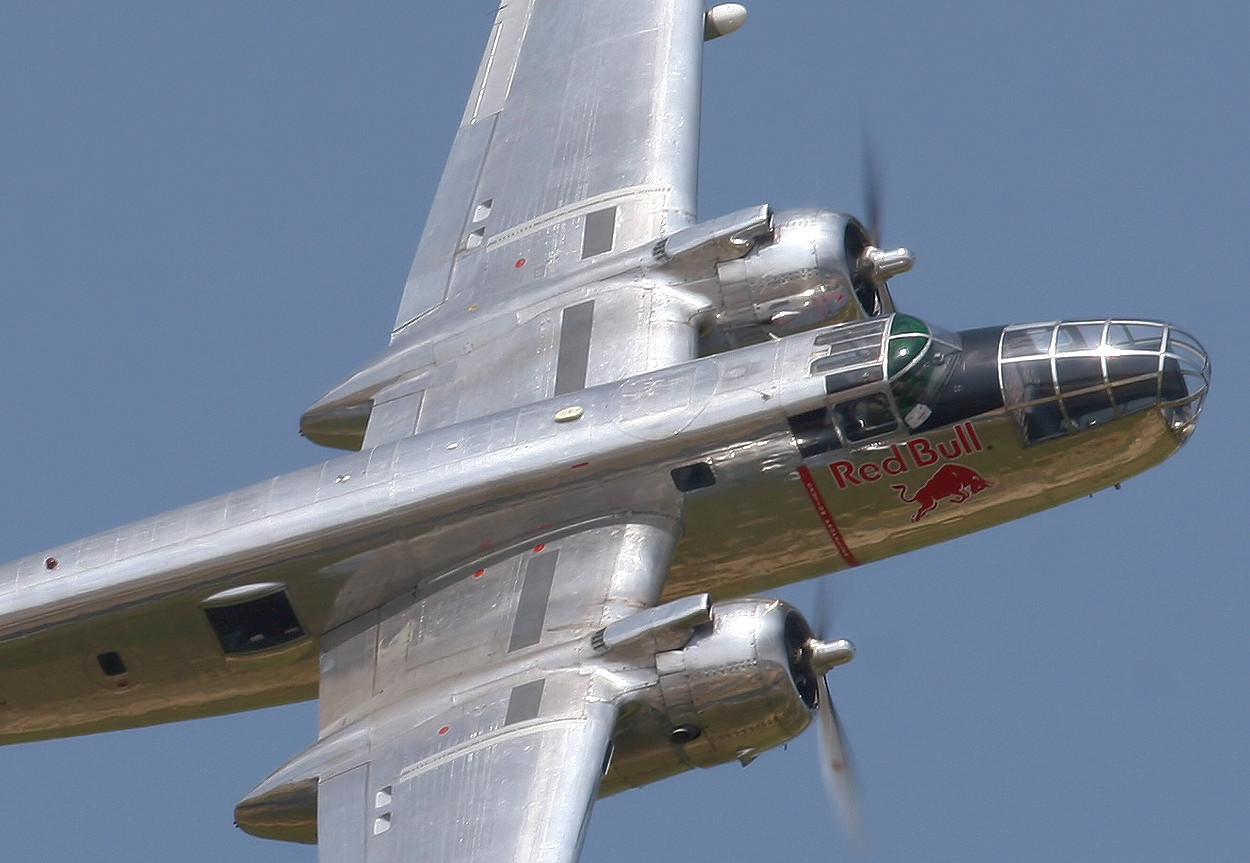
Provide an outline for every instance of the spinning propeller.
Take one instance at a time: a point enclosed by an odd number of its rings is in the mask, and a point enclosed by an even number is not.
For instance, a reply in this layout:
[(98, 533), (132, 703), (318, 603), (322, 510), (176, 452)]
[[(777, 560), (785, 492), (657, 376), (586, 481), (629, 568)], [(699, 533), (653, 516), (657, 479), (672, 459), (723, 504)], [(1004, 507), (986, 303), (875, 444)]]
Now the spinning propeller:
[(846, 737), (831, 698), (826, 676), (831, 669), (850, 661), (855, 655), (855, 646), (847, 639), (823, 640), (827, 632), (824, 581), (818, 583), (818, 618), (815, 634), (802, 645), (802, 663), (815, 678), (817, 695), (816, 704), (822, 774), (828, 795), (837, 808), (845, 830), (853, 845), (862, 851), (867, 845), (860, 804), (859, 784), (852, 766)]
[(890, 277), (908, 271), (914, 265), (915, 257), (906, 247), (889, 250), (880, 248), (882, 228), (882, 203), (881, 186), (874, 148), (865, 133), (864, 142), (864, 154), (865, 212), (868, 234), (864, 248), (859, 252), (853, 267), (853, 278), (858, 292), (861, 287), (871, 287), (879, 300), (874, 313), (889, 314), (896, 310), (886, 282)]

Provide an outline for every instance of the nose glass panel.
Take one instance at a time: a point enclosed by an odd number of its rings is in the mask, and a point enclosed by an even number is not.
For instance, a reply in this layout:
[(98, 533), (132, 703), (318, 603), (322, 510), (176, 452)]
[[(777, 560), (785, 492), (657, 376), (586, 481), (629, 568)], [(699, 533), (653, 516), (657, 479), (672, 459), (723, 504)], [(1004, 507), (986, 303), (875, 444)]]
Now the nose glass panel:
[(1192, 433), (1210, 382), (1210, 365), (1206, 353), (1191, 335), (1165, 323), (1112, 320), (1097, 322), (1057, 322), (1004, 328), (1000, 349), (999, 366), (1005, 406), (1016, 419), (1026, 444), (1066, 435), (1148, 409), (1159, 408), (1182, 440)]

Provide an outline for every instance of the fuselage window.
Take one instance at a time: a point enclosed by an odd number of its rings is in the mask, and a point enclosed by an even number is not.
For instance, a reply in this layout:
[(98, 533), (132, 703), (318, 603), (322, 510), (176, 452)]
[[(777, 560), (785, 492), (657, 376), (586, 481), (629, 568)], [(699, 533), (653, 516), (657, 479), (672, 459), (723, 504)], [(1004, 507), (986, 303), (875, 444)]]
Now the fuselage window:
[(806, 459), (840, 447), (840, 443), (832, 426), (828, 408), (823, 407), (815, 410), (789, 417), (788, 422), (801, 456)]
[(898, 424), (888, 398), (884, 393), (874, 393), (864, 397), (840, 403), (834, 407), (833, 413), (835, 421), (848, 441), (856, 442), (897, 431)]
[(233, 603), (207, 607), (203, 610), (226, 656), (266, 650), (303, 637), (305, 633), (284, 590), (277, 590), (269, 594)]

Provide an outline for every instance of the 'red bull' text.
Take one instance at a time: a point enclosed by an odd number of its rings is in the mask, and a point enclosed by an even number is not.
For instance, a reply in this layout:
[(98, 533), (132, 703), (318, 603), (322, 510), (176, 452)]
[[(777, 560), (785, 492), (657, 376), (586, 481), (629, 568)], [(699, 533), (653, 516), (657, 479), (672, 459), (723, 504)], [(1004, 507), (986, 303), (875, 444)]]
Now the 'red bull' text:
[(984, 450), (972, 422), (966, 422), (955, 426), (953, 436), (948, 439), (936, 441), (926, 437), (918, 437), (901, 444), (891, 445), (889, 455), (879, 461), (856, 463), (845, 460), (833, 461), (828, 468), (840, 489), (878, 481), (883, 478), (903, 475), (915, 469), (921, 469)]

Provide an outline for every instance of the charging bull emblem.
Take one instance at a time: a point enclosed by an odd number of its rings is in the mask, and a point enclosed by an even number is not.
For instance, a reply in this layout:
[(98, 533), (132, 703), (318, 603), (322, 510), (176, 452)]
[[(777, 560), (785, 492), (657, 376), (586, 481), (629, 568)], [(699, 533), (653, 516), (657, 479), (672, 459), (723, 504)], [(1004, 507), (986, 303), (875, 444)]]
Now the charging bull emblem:
[(901, 500), (906, 503), (916, 503), (920, 506), (912, 518), (912, 522), (918, 522), (937, 507), (938, 503), (946, 499), (953, 503), (962, 503), (972, 496), (994, 486), (973, 469), (960, 464), (948, 463), (939, 468), (928, 481), (921, 486), (913, 495), (909, 495), (907, 485), (895, 484), (890, 487), (898, 492)]

